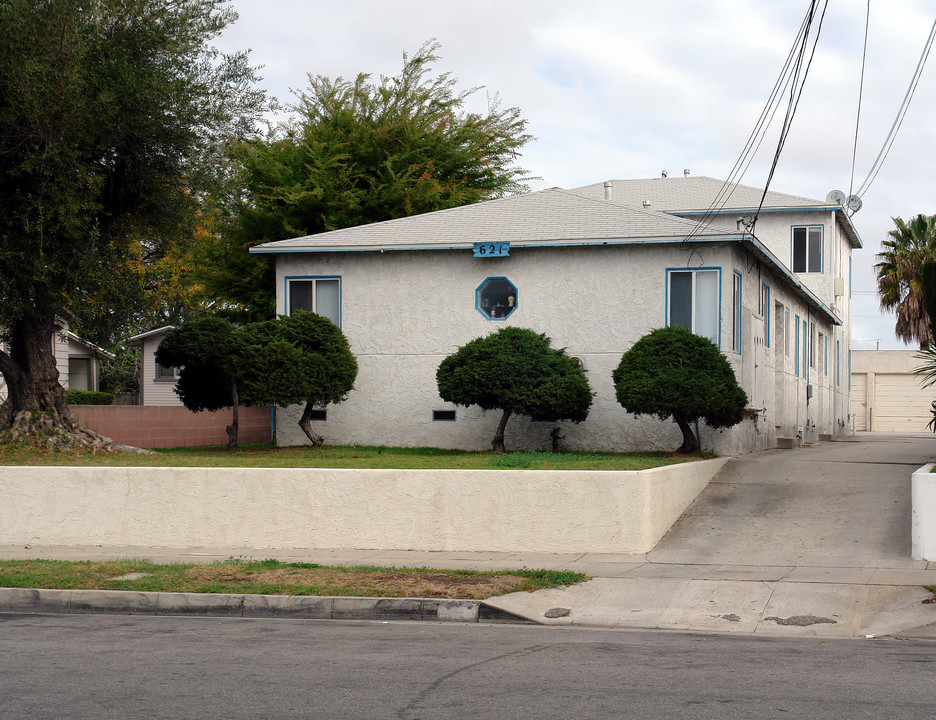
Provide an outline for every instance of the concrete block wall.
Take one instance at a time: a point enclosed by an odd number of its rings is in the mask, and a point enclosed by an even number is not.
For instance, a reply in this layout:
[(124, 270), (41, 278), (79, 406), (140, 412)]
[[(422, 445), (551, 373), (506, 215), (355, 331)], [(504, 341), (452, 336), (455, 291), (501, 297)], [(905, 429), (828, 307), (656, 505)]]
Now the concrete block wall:
[[(232, 419), (232, 410), (192, 412), (181, 406), (102, 406), (83, 405), (71, 407), (72, 412), (81, 423), (118, 443), (147, 448), (187, 447), (226, 444), (228, 440), (225, 429)], [(271, 437), (271, 410), (267, 407), (242, 407), (239, 411), (239, 424), (238, 443), (270, 442)]]

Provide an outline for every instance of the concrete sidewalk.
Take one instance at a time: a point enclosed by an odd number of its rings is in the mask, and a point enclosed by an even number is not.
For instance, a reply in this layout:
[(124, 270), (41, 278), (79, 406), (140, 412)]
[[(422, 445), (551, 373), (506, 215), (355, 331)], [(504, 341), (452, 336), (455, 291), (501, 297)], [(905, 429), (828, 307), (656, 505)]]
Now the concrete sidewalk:
[(795, 450), (770, 451), (733, 458), (652, 552), (645, 555), (315, 550), (275, 550), (232, 548), (69, 547), (0, 547), (0, 558), (106, 559), (111, 558), (145, 558), (160, 562), (206, 562), (238, 556), (343, 565), (423, 566), (448, 569), (491, 569), (536, 568), (577, 570), (595, 578), (579, 586), (492, 598), (486, 605), (539, 623), (823, 637), (892, 636), (936, 639), (936, 605), (921, 602), (931, 596), (922, 585), (936, 585), (936, 563), (910, 560), (910, 475), (917, 467), (936, 459), (936, 439), (929, 435), (860, 434), (856, 440), (822, 444)]

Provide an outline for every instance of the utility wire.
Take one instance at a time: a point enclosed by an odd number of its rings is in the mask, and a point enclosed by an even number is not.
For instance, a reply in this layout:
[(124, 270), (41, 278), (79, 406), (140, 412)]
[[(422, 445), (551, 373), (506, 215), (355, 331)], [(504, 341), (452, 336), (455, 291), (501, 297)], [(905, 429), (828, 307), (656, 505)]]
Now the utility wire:
[(855, 194), (860, 197), (867, 192), (881, 168), (892, 146), (897, 133), (902, 123), (918, 83), (936, 35), (936, 20), (933, 25), (904, 98), (889, 132), (880, 151), (864, 181)]
[(866, 19), (863, 48), (858, 101), (853, 150), (853, 154), (848, 195), (852, 195), (857, 151), (860, 118), (863, 92), (863, 87), (866, 64), (866, 57), (870, 16), (870, 0), (867, 0)]
[[(780, 98), (790, 92), (791, 98), (795, 95), (797, 103), (802, 90), (802, 84), (805, 80), (805, 74), (800, 78), (803, 58), (817, 10), (816, 4), (817, 0), (811, 0), (809, 8), (801, 24), (784, 64), (765, 105), (740, 155), (734, 164), (728, 177), (696, 224), (694, 228), (684, 240), (686, 244), (707, 229), (711, 224), (716, 214), (726, 205), (737, 186), (743, 178), (766, 136), (766, 131), (772, 123), (781, 104)], [(787, 133), (792, 119), (788, 106), (788, 121), (784, 121)], [(818, 36), (818, 31), (813, 46), (813, 54)], [(753, 227), (750, 228), (753, 236)], [(821, 30), (821, 19), (819, 25)]]

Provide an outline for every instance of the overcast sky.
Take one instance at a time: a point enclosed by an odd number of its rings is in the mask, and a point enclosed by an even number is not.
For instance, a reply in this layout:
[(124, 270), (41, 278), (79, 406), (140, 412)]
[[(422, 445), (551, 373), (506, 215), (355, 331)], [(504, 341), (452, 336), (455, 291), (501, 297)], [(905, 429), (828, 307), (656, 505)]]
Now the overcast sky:
[[(436, 72), (451, 71), (462, 90), (483, 85), (470, 109), (484, 110), (487, 94), (498, 94), (505, 106), (519, 106), (535, 139), (525, 149), (519, 165), (539, 177), (530, 188), (573, 187), (614, 178), (658, 177), (662, 171), (727, 178), (753, 129), (778, 76), (809, 5), (808, 0), (563, 0), (479, 0), (469, 3), (446, 0), (232, 0), (241, 17), (217, 42), (224, 51), (250, 48), (267, 92), (285, 103), (307, 85), (307, 74), (352, 78), (362, 71), (377, 76), (399, 74), (404, 51), (412, 55), (430, 37), (441, 42)], [(866, 66), (854, 182), (851, 173), (867, 0), (830, 0), (816, 56), (771, 189), (823, 200), (831, 189), (858, 189), (871, 168), (901, 104), (936, 16), (933, 0), (874, 0), (871, 4)], [(882, 170), (862, 199), (865, 207), (852, 218), (865, 245), (855, 253), (853, 348), (904, 348), (893, 336), (894, 317), (880, 315), (873, 268), (880, 241), (893, 226), (891, 218), (936, 213), (936, 178), (933, 167), (936, 144), (936, 60), (933, 56), (925, 68), (912, 103)], [(782, 109), (742, 182), (763, 188), (777, 140)]]

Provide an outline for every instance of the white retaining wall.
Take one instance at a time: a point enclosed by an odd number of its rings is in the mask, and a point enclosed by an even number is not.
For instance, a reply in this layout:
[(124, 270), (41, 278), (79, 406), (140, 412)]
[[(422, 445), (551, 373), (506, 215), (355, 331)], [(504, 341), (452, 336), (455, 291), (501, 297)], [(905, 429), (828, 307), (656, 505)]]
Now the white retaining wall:
[(73, 545), (121, 545), (179, 547), (387, 549), (438, 551), (511, 551), (567, 553), (643, 553), (651, 550), (728, 459), (722, 458), (638, 471), (402, 470), (196, 468), (0, 467), (0, 494), (4, 499), (0, 522), (0, 544)]

